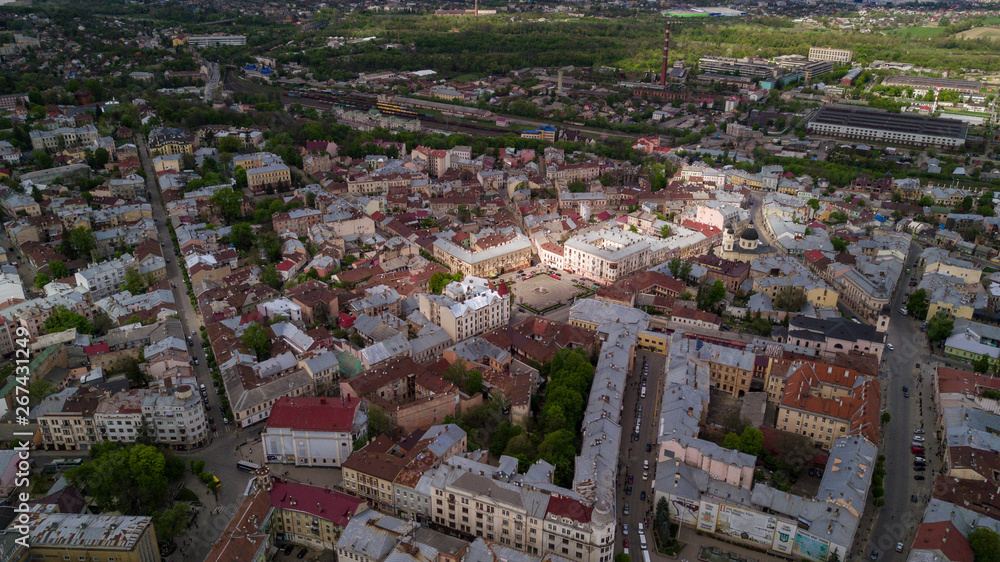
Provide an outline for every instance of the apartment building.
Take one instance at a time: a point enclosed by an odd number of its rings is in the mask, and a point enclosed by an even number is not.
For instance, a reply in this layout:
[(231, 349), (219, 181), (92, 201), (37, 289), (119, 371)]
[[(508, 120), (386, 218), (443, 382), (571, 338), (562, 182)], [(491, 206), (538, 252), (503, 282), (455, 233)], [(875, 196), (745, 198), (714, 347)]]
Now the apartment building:
[[(742, 397), (751, 390), (751, 385), (754, 381), (756, 354), (751, 351), (741, 350), (705, 342), (697, 352), (698, 359), (705, 362), (709, 367), (711, 384), (720, 390), (728, 393), (735, 397)], [(760, 383), (762, 387), (764, 381), (760, 379)]]
[(155, 530), (150, 516), (101, 515), (65, 513), (57, 513), (55, 505), (37, 505), (32, 508), (26, 525), (30, 533), (28, 540), (29, 548), (27, 560), (53, 560), (92, 561), (103, 560), (119, 562), (157, 562), (161, 561)]
[(273, 530), (276, 534), (283, 535), (286, 542), (322, 550), (334, 548), (351, 520), (368, 510), (368, 505), (364, 500), (324, 487), (275, 479), (270, 479), (268, 492), (274, 511), (272, 517)]
[(596, 179), (600, 176), (600, 165), (596, 163), (586, 162), (575, 164), (567, 164), (555, 166), (550, 166), (547, 172), (546, 177), (553, 180), (559, 180), (567, 182), (576, 181), (588, 181)]
[(362, 398), (355, 396), (336, 398), (312, 397), (281, 398), (273, 406), (264, 431), (261, 436), (264, 448), (265, 459), (268, 463), (289, 464), (302, 466), (339, 467), (353, 452), (354, 441), (367, 434), (368, 424), (367, 407)]
[(874, 327), (850, 321), (845, 318), (825, 319), (797, 316), (790, 319), (788, 329), (776, 331), (775, 335), (778, 342), (814, 349), (821, 355), (831, 357), (835, 355), (856, 352), (872, 354), (881, 359), (885, 344), (885, 334)]
[(182, 154), (193, 154), (193, 145), (190, 138), (180, 129), (164, 127), (158, 127), (151, 130), (148, 137), (148, 146), (150, 157), (154, 158), (161, 155)]
[(76, 272), (75, 277), (78, 287), (82, 287), (91, 293), (91, 299), (95, 301), (118, 292), (125, 279), (126, 271), (138, 269), (138, 264), (132, 254), (123, 254), (120, 258), (93, 265), (83, 270)]
[(233, 353), (229, 360), (222, 362), (219, 366), (235, 420), (241, 427), (246, 427), (267, 418), (274, 403), (282, 397), (297, 397), (315, 393), (316, 384), (325, 382), (314, 378), (299, 366), (292, 352), (286, 352), (263, 361), (255, 361), (253, 357), (240, 353)]
[(106, 183), (111, 196), (126, 199), (134, 199), (145, 194), (145, 180), (139, 175), (133, 173), (119, 179), (111, 179)]
[(454, 271), (462, 271), (466, 276), (488, 277), (517, 270), (529, 266), (533, 247), (530, 239), (517, 231), (509, 233), (498, 233), (478, 238), (469, 250), (448, 239), (438, 239), (433, 244), (433, 256)]
[(443, 423), (446, 417), (457, 412), (459, 400), (459, 391), (455, 385), (405, 355), (379, 362), (377, 367), (349, 379), (342, 379), (339, 385), (342, 396), (361, 396), (384, 409), (392, 421), (406, 432), (412, 432)]
[(80, 127), (62, 127), (52, 130), (33, 130), (29, 134), (33, 150), (60, 150), (65, 147), (80, 146), (88, 146), (96, 143), (100, 136), (99, 132), (93, 124), (87, 124)]
[(259, 194), (271, 189), (275, 189), (279, 187), (289, 187), (291, 184), (291, 175), (290, 168), (283, 163), (275, 163), (247, 170), (247, 181), (249, 189), (255, 194)]
[(273, 227), (276, 233), (280, 236), (286, 233), (293, 233), (298, 237), (303, 237), (308, 236), (308, 231), (310, 227), (319, 224), (323, 221), (323, 213), (319, 210), (308, 208), (298, 208), (290, 211), (278, 213), (272, 216)]
[(853, 56), (853, 51), (848, 49), (839, 49), (823, 47), (810, 47), (808, 57), (812, 61), (827, 61), (839, 63), (846, 63), (850, 62)]
[(347, 179), (348, 193), (371, 195), (383, 195), (389, 192), (391, 188), (409, 187), (411, 179), (408, 175), (400, 174), (364, 174), (356, 175), (349, 175)]
[(411, 158), (418, 158), (426, 162), (428, 174), (434, 177), (440, 177), (450, 168), (451, 158), (451, 151), (431, 149), (423, 146), (417, 146), (411, 152)]
[(609, 284), (647, 267), (650, 261), (650, 243), (645, 237), (627, 231), (615, 229), (605, 229), (575, 235), (564, 243), (564, 266), (565, 270), (602, 284)]
[(482, 278), (469, 276), (460, 281), (451, 282), (440, 295), (422, 293), (418, 295), (420, 311), (432, 322), (441, 326), (454, 342), (458, 342), (508, 324), (510, 316), (510, 294), (503, 286), (496, 290), (490, 282)]
[(386, 435), (381, 435), (363, 448), (353, 453), (342, 465), (343, 486), (346, 492), (366, 500), (370, 506), (386, 513), (394, 513), (396, 503), (394, 482), (401, 471), (410, 463), (427, 458), (431, 453), (426, 450), (426, 443), (407, 450), (394, 443)]
[(470, 539), (479, 538), (535, 556), (555, 555), (566, 559), (590, 562), (608, 562), (613, 556), (615, 523), (613, 514), (606, 508), (597, 507), (572, 490), (552, 485), (550, 480), (551, 466), (541, 462), (536, 463), (523, 475), (516, 474), (517, 460), (502, 456), (499, 468), (471, 461), (443, 464), (434, 474), (430, 482), (432, 521)]
[(98, 431), (99, 440), (127, 443), (134, 443), (143, 432), (155, 442), (180, 450), (186, 450), (203, 445), (208, 441), (209, 426), (201, 400), (191, 384), (183, 384), (175, 388), (157, 390), (137, 389), (102, 398), (94, 413), (93, 422)]
[(880, 392), (878, 381), (846, 368), (810, 361), (803, 361), (788, 375), (783, 396), (778, 409), (776, 428), (808, 437), (821, 447), (829, 449), (837, 438), (858, 435), (862, 436), (874, 443), (878, 443), (880, 428)]
[(95, 426), (93, 418), (101, 397), (100, 393), (88, 387), (70, 387), (45, 398), (36, 408), (36, 417), (41, 429), (43, 447), (48, 450), (75, 450), (86, 451), (100, 440), (100, 436)]

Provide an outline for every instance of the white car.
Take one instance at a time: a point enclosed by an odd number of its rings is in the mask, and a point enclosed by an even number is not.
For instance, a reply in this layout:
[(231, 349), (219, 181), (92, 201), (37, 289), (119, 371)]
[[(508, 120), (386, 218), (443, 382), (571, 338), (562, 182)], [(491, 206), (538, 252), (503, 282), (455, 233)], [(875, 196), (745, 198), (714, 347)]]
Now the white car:
[(898, 552), (903, 552), (904, 548), (904, 544), (902, 542), (898, 542), (895, 549), (897, 553)]
[(644, 472), (643, 475), (643, 480), (648, 480), (648, 472)]
[(890, 351), (894, 350), (894, 346), (890, 343), (887, 343), (886, 346)]
[(922, 436), (918, 435), (914, 435), (913, 437), (913, 441), (920, 442), (924, 442), (925, 440), (926, 439)]
[(914, 430), (914, 434), (919, 435), (921, 435), (925, 433), (926, 432), (922, 429), (919, 428)]
[(624, 536), (627, 536), (628, 534), (628, 525), (627, 523), (623, 523), (622, 531)]

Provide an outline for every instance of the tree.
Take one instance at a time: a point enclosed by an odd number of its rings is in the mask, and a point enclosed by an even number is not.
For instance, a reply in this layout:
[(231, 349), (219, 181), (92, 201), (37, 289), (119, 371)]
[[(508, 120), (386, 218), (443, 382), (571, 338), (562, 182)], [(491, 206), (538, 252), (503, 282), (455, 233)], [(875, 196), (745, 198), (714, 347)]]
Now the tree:
[(760, 429), (748, 426), (743, 431), (741, 434), (733, 433), (728, 433), (723, 440), (722, 446), (729, 449), (734, 449), (747, 454), (757, 456), (762, 449), (764, 436)]
[(248, 184), (247, 177), (247, 173), (245, 169), (241, 166), (236, 166), (233, 172), (233, 178), (235, 179), (237, 187), (241, 188), (245, 188)]
[(471, 213), (467, 206), (461, 203), (456, 210), (456, 216), (458, 220), (464, 223), (471, 221)]
[(820, 206), (820, 203), (818, 199), (812, 198), (807, 201), (807, 205), (809, 205), (814, 211), (818, 211)]
[(69, 242), (75, 256), (85, 259), (90, 259), (90, 254), (97, 247), (96, 237), (91, 229), (86, 227), (81, 226), (73, 229), (69, 234)]
[(224, 152), (229, 153), (238, 153), (242, 148), (242, 142), (237, 136), (225, 136), (220, 139), (218, 145), (218, 149), (220, 153)]
[(519, 435), (523, 432), (523, 428), (513, 424), (505, 420), (500, 422), (495, 431), (489, 444), (489, 453), (495, 457), (498, 457), (504, 454), (511, 439)]
[(359, 333), (355, 332), (355, 333), (351, 334), (349, 338), (350, 342), (359, 348), (365, 348), (365, 342), (363, 338)]
[(441, 294), (446, 286), (453, 281), (461, 281), (465, 277), (461, 272), (451, 275), (440, 271), (433, 273), (429, 281), (429, 290), (431, 294)]
[(174, 504), (171, 508), (153, 513), (152, 518), (157, 537), (169, 542), (175, 537), (183, 535), (186, 531), (188, 519), (190, 514), (189, 504), (185, 502), (179, 502)]
[(929, 309), (928, 297), (925, 289), (918, 289), (910, 294), (907, 300), (907, 312), (915, 318), (922, 320), (926, 319)]
[(54, 308), (50, 317), (45, 320), (44, 325), (46, 333), (50, 334), (64, 331), (75, 327), (79, 334), (92, 334), (92, 327), (89, 321), (83, 316), (70, 310), (65, 305), (59, 305)]
[(101, 335), (105, 334), (110, 330), (114, 328), (115, 324), (107, 314), (103, 312), (99, 312), (94, 314), (91, 324), (95, 335)]
[(615, 557), (614, 562), (631, 562), (631, 559), (629, 555), (623, 552), (615, 555)]
[(780, 289), (776, 295), (773, 304), (776, 310), (791, 312), (796, 312), (800, 311), (807, 301), (806, 295), (800, 287), (794, 286), (787, 286)]
[(928, 331), (927, 329), (928, 339), (932, 342), (943, 341), (950, 337), (954, 328), (954, 320), (942, 311), (938, 311), (935, 315), (928, 323)]
[(570, 192), (575, 193), (581, 193), (587, 190), (586, 184), (581, 180), (574, 180), (567, 183), (567, 188)]
[(183, 170), (194, 170), (197, 166), (197, 161), (193, 154), (183, 153), (181, 163)]
[(672, 277), (686, 282), (691, 272), (692, 264), (678, 258), (674, 258), (668, 262), (668, 268)]
[(394, 428), (394, 425), (386, 413), (381, 407), (375, 406), (371, 406), (368, 412), (368, 436), (369, 440), (373, 440), (378, 436), (383, 434), (387, 435), (391, 433)]
[(483, 392), (484, 388), (482, 374), (477, 370), (473, 370), (468, 373), (465, 382), (465, 390), (467, 394), (471, 396)]
[(556, 485), (567, 487), (572, 486), (574, 460), (577, 450), (577, 436), (568, 429), (562, 429), (557, 431), (547, 434), (538, 447), (539, 458), (555, 466), (555, 481)]
[(661, 228), (660, 232), (661, 238), (669, 238), (672, 232), (672, 231), (669, 225), (663, 225)]
[(242, 336), (242, 341), (251, 351), (256, 353), (258, 362), (270, 358), (270, 344), (268, 336), (268, 329), (263, 327), (259, 324), (253, 322), (244, 332)]
[(715, 280), (713, 284), (710, 278), (705, 277), (700, 284), (696, 298), (698, 308), (705, 311), (713, 311), (716, 307), (717, 303), (725, 298), (726, 291), (725, 286), (721, 280)]
[(56, 260), (49, 263), (49, 269), (51, 273), (53, 278), (60, 279), (68, 276), (69, 272), (67, 267), (64, 262), (60, 260)]
[(103, 169), (110, 159), (110, 155), (106, 149), (100, 146), (93, 154), (93, 163), (92, 167), (98, 170)]
[(250, 223), (242, 222), (234, 225), (231, 227), (229, 238), (235, 249), (242, 252), (248, 251), (254, 244), (256, 239), (253, 233)]
[(973, 362), (973, 368), (975, 372), (980, 373), (987, 373), (990, 369), (990, 359), (988, 355), (982, 355)]
[(969, 543), (974, 555), (974, 562), (1000, 562), (1000, 536), (990, 528), (984, 527), (978, 527), (968, 534)]
[(44, 379), (39, 379), (30, 384), (28, 388), (29, 401), (33, 404), (38, 404), (47, 397), (51, 395), (56, 391), (55, 387), (51, 383)]
[(127, 356), (120, 359), (114, 363), (110, 371), (112, 373), (124, 373), (129, 382), (130, 388), (146, 388), (152, 379), (149, 374), (141, 370), (139, 362), (137, 358), (131, 356)]
[(830, 554), (827, 559), (827, 562), (841, 562), (840, 557), (840, 555), (838, 550), (834, 549)]
[(887, 412), (884, 412), (881, 416), (880, 420), (883, 425), (888, 424), (891, 420), (891, 413)]
[(204, 460), (200, 460), (190, 459), (189, 464), (192, 473), (197, 475), (204, 471), (206, 463)]
[(35, 161), (39, 169), (45, 169), (52, 168), (54, 164), (54, 159), (48, 154), (44, 150), (37, 149), (32, 152), (32, 156)]
[(219, 210), (227, 224), (231, 224), (237, 220), (242, 216), (242, 209), (243, 195), (229, 187), (225, 187), (215, 192), (212, 196), (210, 200)]
[(41, 289), (52, 280), (43, 272), (36, 275), (34, 282), (34, 286), (39, 289)]
[(123, 290), (127, 290), (130, 294), (135, 295), (145, 294), (146, 288), (144, 280), (139, 271), (135, 269), (130, 269), (126, 271), (125, 280), (121, 288)]
[(279, 290), (282, 284), (282, 281), (278, 274), (275, 265), (267, 265), (263, 270), (261, 278), (262, 282), (274, 289)]
[(842, 238), (834, 237), (830, 239), (835, 251), (839, 253), (843, 253), (847, 251), (848, 243)]
[(66, 472), (66, 477), (71, 483), (83, 489), (105, 513), (116, 511), (126, 515), (151, 515), (162, 509), (166, 502), (169, 480), (166, 474), (166, 457), (154, 446), (137, 444), (122, 446), (113, 442), (105, 442), (92, 446), (90, 460)]

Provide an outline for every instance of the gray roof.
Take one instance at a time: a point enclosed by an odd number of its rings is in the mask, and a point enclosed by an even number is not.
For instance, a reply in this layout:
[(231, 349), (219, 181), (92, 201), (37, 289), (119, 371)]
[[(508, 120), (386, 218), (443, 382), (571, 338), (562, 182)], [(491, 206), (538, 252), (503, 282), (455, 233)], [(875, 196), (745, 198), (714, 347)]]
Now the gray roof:
[(366, 510), (353, 517), (344, 529), (336, 545), (338, 549), (345, 549), (376, 560), (383, 560), (396, 546), (400, 535), (410, 531), (418, 526), (415, 522), (405, 522), (390, 516), (384, 515), (373, 510)]

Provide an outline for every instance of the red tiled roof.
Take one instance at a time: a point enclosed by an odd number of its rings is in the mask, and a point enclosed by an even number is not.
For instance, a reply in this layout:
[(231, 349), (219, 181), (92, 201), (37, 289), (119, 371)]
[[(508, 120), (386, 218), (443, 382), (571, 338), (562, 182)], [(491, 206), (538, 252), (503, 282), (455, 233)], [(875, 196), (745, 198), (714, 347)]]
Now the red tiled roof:
[(816, 262), (824, 257), (822, 253), (818, 250), (812, 249), (814, 250), (808, 250), (804, 253), (804, 257), (808, 260), (812, 262)]
[(341, 313), (338, 318), (338, 322), (341, 328), (347, 328), (352, 327), (356, 319), (349, 314), (345, 313)]
[(337, 432), (350, 432), (352, 427), (356, 409), (362, 399), (357, 397), (349, 398), (300, 397), (294, 398), (283, 397), (276, 402), (272, 408), (266, 428), (289, 428), (299, 430)]
[(345, 527), (352, 517), (366, 509), (366, 500), (321, 487), (298, 483), (286, 482), (275, 479), (270, 494), (271, 503), (274, 508), (305, 513), (328, 521), (341, 528)]
[(279, 271), (288, 271), (292, 270), (295, 266), (295, 262), (291, 260), (285, 259), (275, 267)]
[(83, 347), (84, 352), (88, 355), (93, 356), (110, 353), (109, 343), (102, 343)]
[(593, 507), (584, 505), (577, 500), (555, 494), (550, 496), (547, 508), (546, 515), (553, 515), (559, 517), (564, 517), (581, 523), (585, 523), (589, 522)]
[(940, 551), (951, 562), (973, 562), (973, 552), (968, 540), (951, 521), (942, 521), (933, 523), (923, 523), (919, 526), (917, 535), (910, 550), (929, 550)]

